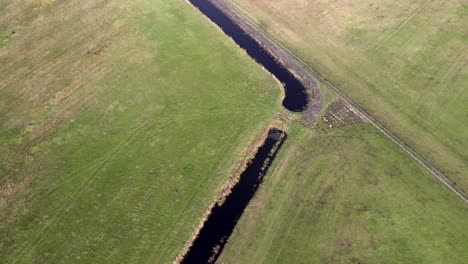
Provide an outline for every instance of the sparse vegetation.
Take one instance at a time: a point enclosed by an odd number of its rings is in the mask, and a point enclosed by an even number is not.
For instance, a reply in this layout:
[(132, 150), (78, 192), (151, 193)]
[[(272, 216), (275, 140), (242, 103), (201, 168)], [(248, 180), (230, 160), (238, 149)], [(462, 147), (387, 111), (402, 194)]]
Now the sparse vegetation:
[(1, 48), (6, 45), (8, 41), (10, 38), (11, 34), (10, 34), (6, 32), (0, 32), (0, 48)]

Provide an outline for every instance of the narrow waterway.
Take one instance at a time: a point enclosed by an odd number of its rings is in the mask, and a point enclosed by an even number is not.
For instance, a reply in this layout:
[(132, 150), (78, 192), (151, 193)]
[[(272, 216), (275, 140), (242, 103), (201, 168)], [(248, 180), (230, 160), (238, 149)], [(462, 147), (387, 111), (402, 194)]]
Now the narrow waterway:
[(301, 82), (284, 67), (280, 63), (276, 61), (272, 55), (268, 52), (256, 41), (214, 5), (206, 0), (187, 0), (193, 5), (201, 11), (206, 16), (223, 30), (225, 34), (229, 36), (242, 48), (247, 52), (250, 57), (260, 64), (278, 79), (283, 85), (285, 92), (285, 97), (282, 103), (285, 108), (291, 111), (300, 112), (306, 109), (308, 101), (308, 96), (305, 88)]
[(222, 205), (216, 205), (209, 216), (199, 234), (181, 263), (187, 264), (204, 263), (214, 263), (217, 259), (222, 251), (227, 240), (233, 231), (236, 224), (253, 196), (281, 146), (286, 138), (286, 133), (280, 130), (274, 128), (269, 131), (264, 143), (258, 150), (255, 156), (241, 175), (239, 181), (233, 188), (231, 192)]
[[(238, 182), (233, 188), (222, 204), (214, 206), (209, 216), (189, 250), (181, 262), (185, 264), (200, 263), (215, 263), (243, 212), (252, 198), (280, 148), (286, 138), (286, 133), (277, 129), (270, 129), (264, 143), (258, 150), (255, 156), (241, 175)], [(300, 112), (306, 109), (308, 102), (308, 96), (305, 86), (254, 39), (208, 0), (187, 0), (218, 26), (242, 48), (247, 52), (249, 56), (271, 73), (281, 82), (286, 94), (282, 103), (285, 108), (291, 111)]]

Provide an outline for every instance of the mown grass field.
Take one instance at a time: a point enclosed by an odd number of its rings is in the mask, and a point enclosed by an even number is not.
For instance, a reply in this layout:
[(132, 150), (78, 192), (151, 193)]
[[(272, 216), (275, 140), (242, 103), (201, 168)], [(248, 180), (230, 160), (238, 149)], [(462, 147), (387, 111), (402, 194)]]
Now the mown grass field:
[(68, 0), (14, 1), (1, 0), (0, 6), (0, 263), (170, 263), (180, 251), (231, 172), (261, 128), (280, 107), (281, 90), (275, 81), (240, 50), (214, 26), (183, 0), (89, 1)]
[(461, 263), (465, 263), (468, 256), (468, 206), (420, 167), (395, 145), (367, 122), (343, 127), (328, 129), (326, 133), (316, 129), (312, 131), (293, 125), (290, 129), (289, 138), (237, 226), (222, 254), (219, 263)]
[(392, 1), (384, 0), (376, 1), (286, 0), (282, 1), (260, 0), (229, 0), (260, 26), (305, 61), (341, 88), (431, 161), (459, 185), (468, 191), (468, 153), (467, 149), (468, 143), (468, 93), (466, 89), (468, 81), (467, 53), (468, 41), (468, 4), (463, 1), (442, 1), (438, 0), (426, 1)]

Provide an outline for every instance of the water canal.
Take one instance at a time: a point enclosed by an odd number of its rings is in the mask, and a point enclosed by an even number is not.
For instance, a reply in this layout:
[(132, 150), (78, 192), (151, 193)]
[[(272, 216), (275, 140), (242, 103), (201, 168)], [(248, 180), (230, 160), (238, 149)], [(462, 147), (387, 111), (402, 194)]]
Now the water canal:
[(214, 263), (217, 259), (222, 251), (227, 240), (233, 231), (236, 224), (253, 196), (281, 146), (286, 138), (286, 132), (273, 128), (269, 130), (268, 135), (263, 144), (258, 150), (255, 156), (241, 175), (238, 183), (232, 189), (230, 194), (221, 205), (215, 205), (195, 240), (181, 263), (187, 264), (202, 263)]
[[(211, 213), (199, 232), (197, 237), (181, 262), (185, 264), (200, 263), (215, 263), (243, 212), (252, 198), (280, 148), (286, 138), (286, 132), (273, 128), (269, 132), (263, 144), (258, 150), (255, 156), (240, 176), (239, 181), (234, 187), (221, 205), (216, 205), (212, 208)], [(208, 0), (187, 0), (218, 26), (242, 48), (246, 51), (248, 55), (272, 74), (281, 82), (286, 94), (282, 103), (285, 108), (294, 112), (300, 112), (306, 109), (308, 102), (308, 97), (305, 86), (280, 63), (261, 45), (225, 14)]]
[(248, 55), (272, 74), (282, 83), (285, 91), (285, 97), (282, 103), (285, 108), (291, 111), (300, 112), (306, 109), (308, 101), (308, 96), (305, 88), (301, 82), (284, 67), (266, 50), (255, 40), (240, 27), (208, 0), (187, 0), (197, 8), (206, 16), (223, 30), (225, 34), (232, 38), (240, 47), (246, 51)]

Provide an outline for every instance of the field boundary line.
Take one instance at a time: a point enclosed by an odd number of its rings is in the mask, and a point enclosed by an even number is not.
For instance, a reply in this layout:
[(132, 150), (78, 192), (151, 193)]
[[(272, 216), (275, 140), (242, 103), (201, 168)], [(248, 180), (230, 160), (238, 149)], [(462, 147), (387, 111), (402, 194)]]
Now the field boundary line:
[[(217, 6), (227, 9), (243, 19), (245, 24), (272, 43), (261, 43), (268, 50), (268, 44), (273, 46), (289, 55), (291, 60), (297, 63), (312, 76), (319, 81), (330, 91), (340, 99), (344, 101), (361, 114), (371, 124), (375, 127), (388, 138), (397, 145), (426, 170), (436, 178), (463, 201), (468, 204), (468, 193), (460, 187), (430, 161), (408, 144), (361, 105), (350, 97), (336, 85), (317, 71), (317, 70), (297, 56), (296, 54), (286, 47), (276, 38), (258, 26), (256, 22), (246, 14), (243, 10), (230, 0), (208, 0)], [(244, 26), (233, 20), (237, 24), (247, 32)], [(227, 14), (232, 19), (231, 14)], [(257, 39), (254, 35), (253, 39)]]

